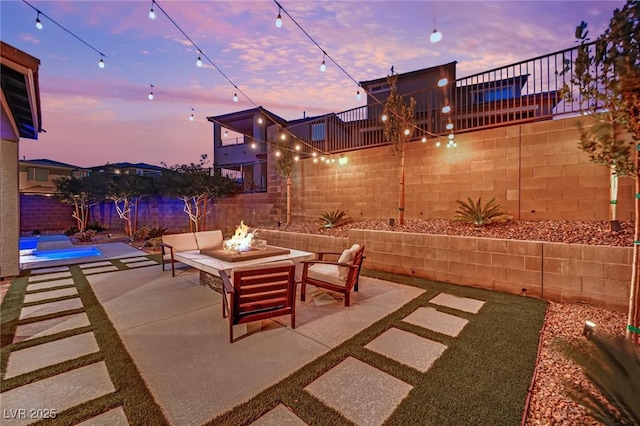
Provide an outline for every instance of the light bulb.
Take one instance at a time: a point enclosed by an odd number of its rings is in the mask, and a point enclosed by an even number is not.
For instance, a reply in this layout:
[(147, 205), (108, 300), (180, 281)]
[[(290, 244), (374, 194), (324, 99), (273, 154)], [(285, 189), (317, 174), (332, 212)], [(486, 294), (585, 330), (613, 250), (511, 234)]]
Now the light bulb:
[(411, 135), (410, 134), (410, 130), (409, 129), (405, 129), (404, 131), (404, 135), (407, 136)]
[(313, 158), (317, 157), (317, 153), (315, 152), (313, 152), (312, 155), (312, 157), (315, 157)]
[(103, 69), (105, 68), (105, 64), (103, 60), (104, 59), (100, 59), (99, 64), (98, 63), (99, 68)]
[(343, 156), (341, 156), (338, 161), (340, 165), (344, 165), (348, 163), (348, 158)]
[(441, 142), (438, 140), (435, 145), (436, 147), (440, 147), (441, 146)]
[(331, 163), (335, 163), (335, 159), (333, 157), (331, 160)]
[(325, 157), (323, 155), (322, 157), (321, 155), (320, 160), (324, 162), (325, 161)]
[(452, 133), (453, 134), (449, 134), (448, 137), (449, 140), (453, 140), (454, 138), (454, 134)]
[(281, 15), (280, 10), (279, 10), (275, 23), (275, 24), (277, 28), (281, 28), (283, 23), (282, 24), (282, 19)]
[(275, 156), (278, 157), (282, 156), (281, 155), (281, 153), (279, 150), (275, 152)]
[(317, 158), (313, 158), (313, 162), (316, 163), (318, 163), (318, 159)]
[(447, 144), (446, 146), (449, 150), (451, 148), (451, 144)]
[(35, 23), (35, 25), (38, 30), (42, 30), (43, 29), (43, 25), (40, 19), (39, 20), (40, 12), (38, 12), (37, 17)]
[(224, 136), (227, 137), (229, 133), (228, 132), (226, 129), (224, 132)]
[(451, 107), (447, 105), (442, 108), (442, 113), (446, 114), (450, 112), (451, 111)]
[(326, 66), (326, 65), (324, 58), (320, 66), (320, 70), (321, 72), (325, 72), (327, 67)]
[(197, 67), (202, 67), (203, 65), (203, 63), (200, 56), (198, 56), (196, 63)]
[(301, 146), (299, 144), (295, 146), (295, 150), (299, 151), (301, 150)]
[(189, 118), (189, 119), (192, 123), (194, 120), (194, 116), (192, 113)]
[(286, 134), (282, 133), (284, 134), (281, 134), (281, 139), (284, 140), (286, 139)]
[(452, 130), (454, 126), (453, 123), (448, 123), (446, 126), (446, 130)]
[(448, 80), (447, 78), (443, 78), (438, 81), (438, 87), (443, 87), (447, 85), (448, 84)]
[(457, 143), (454, 141), (452, 145), (453, 147), (457, 147)]
[(257, 121), (259, 125), (260, 124), (263, 124), (263, 118), (261, 117), (259, 117)]
[(236, 92), (233, 97), (233, 102), (238, 102), (238, 97)]
[(426, 143), (427, 142), (427, 138), (425, 137), (423, 137), (421, 141), (422, 143)]
[(357, 100), (361, 100), (362, 97), (360, 91), (358, 90), (356, 94), (356, 98)]
[(251, 143), (251, 148), (254, 149), (258, 148), (257, 147), (257, 144), (254, 142)]
[(388, 118), (386, 114), (384, 114), (381, 116), (381, 120), (384, 122), (387, 121)]
[(153, 100), (154, 99), (154, 95), (152, 91), (151, 91), (148, 96), (149, 101), (150, 100)]
[(297, 161), (299, 161), (299, 157), (297, 154), (295, 157), (294, 155), (294, 160)]
[(154, 19), (156, 18), (156, 14), (153, 8), (153, 5), (150, 10), (148, 15), (150, 19)]
[(436, 29), (435, 28), (430, 36), (430, 40), (432, 43), (436, 43), (440, 41), (442, 38), (442, 33), (441, 33)]

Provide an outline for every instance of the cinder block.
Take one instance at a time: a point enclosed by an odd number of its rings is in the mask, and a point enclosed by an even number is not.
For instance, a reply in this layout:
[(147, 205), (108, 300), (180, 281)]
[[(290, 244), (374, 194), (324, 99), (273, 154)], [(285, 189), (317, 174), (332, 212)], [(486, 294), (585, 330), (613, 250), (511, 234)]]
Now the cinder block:
[(604, 278), (608, 280), (626, 281), (631, 279), (631, 273), (632, 269), (631, 265), (608, 264), (604, 264)]
[(544, 245), (543, 249), (545, 259), (551, 258), (555, 258), (575, 260), (581, 260), (583, 259), (582, 255), (583, 245), (577, 245), (561, 243), (543, 243)]
[(549, 288), (566, 289), (571, 289), (575, 291), (580, 291), (582, 282), (580, 276), (573, 276), (569, 275), (561, 274), (550, 273), (545, 271), (543, 274), (543, 285), (545, 289)]
[(492, 253), (492, 265), (498, 267), (504, 267), (509, 269), (513, 269), (524, 270), (524, 256), (520, 255), (519, 255)]
[(629, 291), (630, 281), (606, 280), (601, 278), (583, 277), (582, 282), (582, 292), (597, 294), (604, 296), (600, 298), (603, 300), (610, 296), (623, 298), (628, 297)]
[(540, 285), (542, 280), (542, 276), (540, 272), (527, 270), (521, 270), (507, 269), (507, 280), (516, 284), (521, 285)]

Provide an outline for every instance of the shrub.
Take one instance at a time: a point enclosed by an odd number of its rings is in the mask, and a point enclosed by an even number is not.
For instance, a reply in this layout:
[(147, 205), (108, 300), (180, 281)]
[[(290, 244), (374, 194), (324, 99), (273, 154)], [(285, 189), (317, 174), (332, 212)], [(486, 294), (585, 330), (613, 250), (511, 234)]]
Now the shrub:
[(466, 202), (460, 200), (456, 200), (460, 207), (452, 219), (452, 221), (459, 221), (471, 224), (477, 227), (481, 227), (488, 224), (507, 221), (513, 219), (508, 213), (503, 210), (504, 206), (496, 203), (494, 197), (482, 207), (481, 198), (478, 199), (477, 203), (474, 203), (472, 199), (468, 197)]
[(161, 243), (162, 242), (160, 237), (155, 237), (147, 240), (144, 244), (145, 247), (159, 247)]
[(32, 235), (41, 235), (41, 233), (42, 233), (40, 229), (36, 229), (32, 231)]
[(93, 238), (97, 235), (96, 231), (92, 230), (88, 230), (85, 232), (79, 232), (75, 234), (76, 239), (80, 242), (91, 242)]
[(586, 408), (591, 416), (603, 424), (612, 425), (640, 425), (640, 368), (640, 351), (631, 340), (626, 340), (622, 338), (610, 338), (593, 335), (590, 342), (566, 344), (560, 348), (564, 353), (583, 369), (588, 380), (600, 394), (594, 394), (590, 387), (567, 383), (567, 393), (572, 399)]
[(166, 233), (167, 229), (166, 227), (158, 227), (154, 228), (150, 228), (148, 235), (148, 239), (151, 239), (160, 237)]
[(321, 216), (320, 220), (324, 222), (324, 228), (332, 228), (344, 225), (351, 222), (351, 218), (347, 217), (345, 212), (341, 210), (336, 210), (334, 211), (326, 212)]
[(103, 225), (98, 221), (93, 221), (95, 222), (88, 222), (86, 226), (86, 230), (92, 230), (97, 232), (101, 232), (106, 231), (109, 229), (107, 226)]
[(79, 229), (75, 226), (70, 226), (66, 231), (65, 229), (64, 234), (67, 236), (72, 236), (79, 232)]
[(133, 241), (142, 241), (148, 239), (149, 237), (150, 232), (150, 228), (146, 226), (144, 226), (133, 232), (132, 237)]

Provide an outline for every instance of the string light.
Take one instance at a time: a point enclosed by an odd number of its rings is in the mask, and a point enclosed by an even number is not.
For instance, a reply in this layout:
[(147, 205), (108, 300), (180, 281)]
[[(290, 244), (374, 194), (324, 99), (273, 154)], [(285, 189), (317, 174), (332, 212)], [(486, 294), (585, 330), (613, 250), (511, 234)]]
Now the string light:
[(234, 100), (232, 101), (237, 103), (239, 99), (238, 98), (238, 97), (237, 93), (234, 93), (233, 99)]
[(299, 161), (299, 156), (297, 155), (295, 156), (294, 157), (294, 161)]
[(427, 138), (425, 137), (423, 137), (421, 141), (422, 143), (426, 143), (427, 142)]
[(297, 151), (300, 151), (301, 149), (301, 147), (298, 143), (295, 147), (296, 152)]
[(438, 140), (435, 145), (436, 147), (440, 147), (441, 145), (441, 144), (440, 140)]
[(405, 129), (404, 131), (404, 135), (407, 136), (411, 135), (410, 134), (410, 130), (409, 129)]
[(279, 6), (279, 9), (278, 14), (276, 19), (275, 24), (277, 28), (281, 28), (283, 24), (281, 14), (281, 9)]
[(287, 134), (283, 133), (281, 135), (281, 140), (286, 140), (286, 135)]
[(153, 100), (154, 98), (153, 89), (154, 85), (152, 84), (150, 84), (151, 90), (149, 93), (148, 98), (149, 100)]
[(442, 33), (441, 33), (436, 29), (435, 28), (430, 36), (430, 39), (431, 43), (435, 43), (439, 42), (442, 38)]
[(42, 30), (43, 29), (43, 25), (40, 19), (39, 20), (40, 15), (40, 11), (37, 12), (37, 17), (35, 21), (35, 25), (38, 30)]
[(254, 149), (258, 148), (257, 147), (257, 144), (254, 142), (251, 143), (251, 148)]
[(325, 60), (326, 54), (323, 57), (323, 58), (322, 62), (320, 66), (320, 70), (321, 72), (325, 72), (326, 70), (327, 69)]
[(444, 87), (448, 84), (448, 80), (446, 77), (441, 79), (438, 82), (438, 87)]
[(454, 127), (453, 123), (448, 123), (446, 126), (446, 130), (452, 130)]
[(317, 163), (316, 164), (318, 163), (318, 158), (313, 158), (313, 163)]
[(451, 111), (451, 107), (448, 105), (447, 105), (442, 108), (442, 113), (446, 114), (450, 112)]
[(202, 67), (203, 65), (203, 63), (200, 55), (199, 55), (196, 62), (196, 66), (198, 67)]
[(192, 123), (194, 120), (194, 116), (193, 111), (195, 111), (194, 108), (191, 108), (192, 113), (190, 114), (189, 119)]
[(280, 157), (282, 155), (280, 151), (281, 150), (277, 150), (275, 153), (276, 158), (277, 157)]
[(448, 139), (451, 140), (453, 140), (455, 136), (454, 135), (453, 133), (452, 133), (448, 135)]
[(317, 153), (315, 151), (313, 152), (312, 153), (312, 157), (315, 157), (313, 158), (317, 157)]
[(341, 155), (338, 162), (339, 162), (340, 165), (346, 165), (348, 162), (348, 158), (345, 156)]
[(358, 91), (357, 89), (356, 98), (358, 101), (361, 100), (362, 97), (359, 89)]
[(381, 116), (381, 120), (384, 122), (387, 121), (388, 117), (386, 114), (384, 114)]
[(150, 10), (148, 15), (150, 19), (154, 20), (156, 18), (156, 14), (153, 8), (153, 5), (156, 3), (154, 2), (156, 1), (152, 0), (152, 2)]
[(257, 121), (259, 125), (260, 124), (263, 124), (263, 118), (261, 117), (259, 117)]
[(98, 64), (99, 68), (104, 69), (105, 67), (105, 63), (103, 59), (100, 59), (99, 63)]

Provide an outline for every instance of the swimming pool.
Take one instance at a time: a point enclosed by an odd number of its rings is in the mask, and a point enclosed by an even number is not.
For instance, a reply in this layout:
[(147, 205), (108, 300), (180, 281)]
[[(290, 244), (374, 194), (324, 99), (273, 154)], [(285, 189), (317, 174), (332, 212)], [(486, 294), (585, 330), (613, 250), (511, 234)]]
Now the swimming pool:
[(103, 253), (97, 248), (92, 246), (75, 247), (67, 236), (63, 235), (41, 235), (30, 237), (21, 237), (19, 243), (21, 268), (30, 267), (43, 267), (40, 265), (53, 265), (70, 264), (98, 259), (104, 257)]
[(36, 250), (29, 254), (23, 255), (21, 257), (21, 263), (40, 261), (72, 259), (91, 256), (102, 256), (102, 253), (96, 247), (78, 247), (78, 248), (51, 250), (40, 251)]

